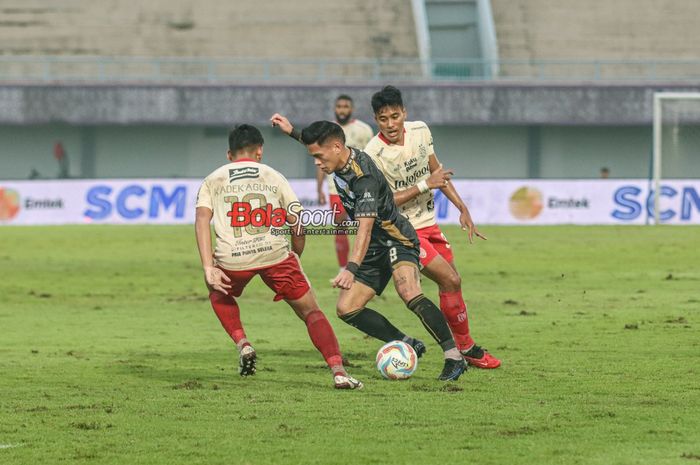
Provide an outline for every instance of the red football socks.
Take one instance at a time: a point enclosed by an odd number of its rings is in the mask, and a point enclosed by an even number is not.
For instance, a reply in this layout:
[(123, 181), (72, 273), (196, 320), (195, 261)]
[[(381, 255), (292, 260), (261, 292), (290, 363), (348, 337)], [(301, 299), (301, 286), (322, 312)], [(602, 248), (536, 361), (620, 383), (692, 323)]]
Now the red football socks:
[(455, 292), (440, 292), (440, 308), (446, 319), (451, 330), (459, 351), (467, 350), (475, 344), (470, 335), (466, 304), (460, 291)]
[(217, 291), (212, 291), (209, 296), (211, 304), (223, 327), (237, 345), (246, 336), (240, 317), (240, 310), (235, 299), (230, 296)]
[(346, 234), (336, 234), (335, 237), (335, 245), (338, 262), (340, 267), (344, 267), (348, 264), (349, 248), (349, 240)]
[(312, 342), (322, 355), (329, 367), (336, 370), (338, 366), (342, 367), (342, 358), (337, 340), (333, 330), (325, 315), (319, 310), (315, 310), (307, 315), (305, 321), (310, 338)]

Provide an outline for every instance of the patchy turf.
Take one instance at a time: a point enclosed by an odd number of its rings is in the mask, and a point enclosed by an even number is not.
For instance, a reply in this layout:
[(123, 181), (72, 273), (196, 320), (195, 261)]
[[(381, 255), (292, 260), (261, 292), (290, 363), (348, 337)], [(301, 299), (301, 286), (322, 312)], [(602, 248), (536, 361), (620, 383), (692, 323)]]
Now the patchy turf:
[[(478, 342), (504, 360), (503, 368), (492, 371), (471, 370), (456, 383), (445, 385), (434, 380), (442, 365), (434, 343), (412, 379), (404, 382), (383, 381), (371, 363), (380, 344), (333, 318), (335, 292), (326, 284), (336, 269), (331, 237), (310, 237), (303, 263), (357, 377), (367, 384), (362, 392), (337, 392), (331, 389), (331, 378), (300, 323), (283, 303), (272, 304), (272, 293), (256, 278), (240, 301), (247, 330), (259, 354), (259, 374), (244, 380), (236, 374), (236, 351), (210, 309), (203, 286), (191, 227), (90, 227), (0, 228), (0, 463), (189, 464), (417, 464), (692, 464), (700, 458), (700, 229), (692, 227), (609, 227), (483, 228), (490, 240), (469, 247), (456, 228), (445, 228), (455, 248), (469, 306), (472, 331)], [(428, 339), (423, 327), (390, 290), (373, 304), (406, 331)], [(426, 282), (426, 295), (436, 297), (436, 287)]]

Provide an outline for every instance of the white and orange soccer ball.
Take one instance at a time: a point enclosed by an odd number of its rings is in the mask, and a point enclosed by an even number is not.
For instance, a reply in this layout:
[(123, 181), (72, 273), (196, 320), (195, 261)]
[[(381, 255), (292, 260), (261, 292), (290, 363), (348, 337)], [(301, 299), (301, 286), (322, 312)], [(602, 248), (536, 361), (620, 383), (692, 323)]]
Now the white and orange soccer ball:
[(384, 378), (389, 379), (407, 379), (416, 371), (418, 359), (415, 350), (407, 343), (400, 341), (391, 341), (380, 348), (376, 357), (376, 366)]

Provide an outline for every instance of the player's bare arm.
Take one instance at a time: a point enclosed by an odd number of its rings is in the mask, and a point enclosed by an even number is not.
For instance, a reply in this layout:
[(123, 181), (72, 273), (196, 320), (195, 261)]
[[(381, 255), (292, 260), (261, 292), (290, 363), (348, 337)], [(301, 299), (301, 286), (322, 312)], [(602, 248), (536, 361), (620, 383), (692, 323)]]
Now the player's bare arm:
[(347, 267), (339, 273), (333, 282), (333, 287), (337, 287), (343, 289), (350, 289), (354, 281), (354, 269), (353, 265), (359, 266), (365, 258), (370, 241), (372, 228), (374, 221), (374, 217), (361, 217), (356, 219), (359, 223), (351, 257)]
[(213, 262), (210, 223), (214, 213), (209, 208), (203, 207), (196, 207), (195, 232), (196, 238), (206, 284), (209, 289), (221, 292), (225, 294), (231, 289), (230, 280), (223, 271), (215, 267)]
[(453, 171), (445, 169), (440, 166), (437, 170), (433, 171), (428, 179), (420, 182), (410, 188), (395, 192), (393, 197), (396, 204), (400, 206), (408, 202), (427, 190), (440, 188), (446, 186), (453, 175)]
[(304, 251), (305, 245), (305, 235), (303, 227), (299, 224), (297, 216), (290, 213), (287, 220), (291, 233), (291, 245), (292, 251), (300, 257)]
[[(476, 227), (471, 217), (469, 210), (457, 192), (454, 186), (449, 180), (445, 181), (444, 185), (439, 187), (442, 192), (460, 212), (460, 224), (463, 230), (468, 232), (468, 239), (470, 244), (473, 243), (473, 237), (475, 236), (483, 240), (487, 240), (486, 236), (480, 233)], [(429, 156), (429, 167), (432, 173), (438, 172), (443, 169), (434, 153)]]

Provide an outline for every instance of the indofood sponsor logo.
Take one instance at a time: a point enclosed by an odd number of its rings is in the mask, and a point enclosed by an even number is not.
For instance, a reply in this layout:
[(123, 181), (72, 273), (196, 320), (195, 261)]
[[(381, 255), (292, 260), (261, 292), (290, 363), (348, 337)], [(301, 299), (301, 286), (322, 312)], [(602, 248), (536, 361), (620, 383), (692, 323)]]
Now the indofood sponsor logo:
[(525, 186), (518, 189), (511, 196), (509, 202), (509, 209), (514, 218), (521, 220), (528, 220), (536, 218), (542, 211), (544, 206), (543, 197), (540, 191), (534, 188)]
[(5, 221), (12, 220), (18, 213), (20, 209), (20, 198), (18, 192), (14, 190), (0, 187), (0, 221)]

